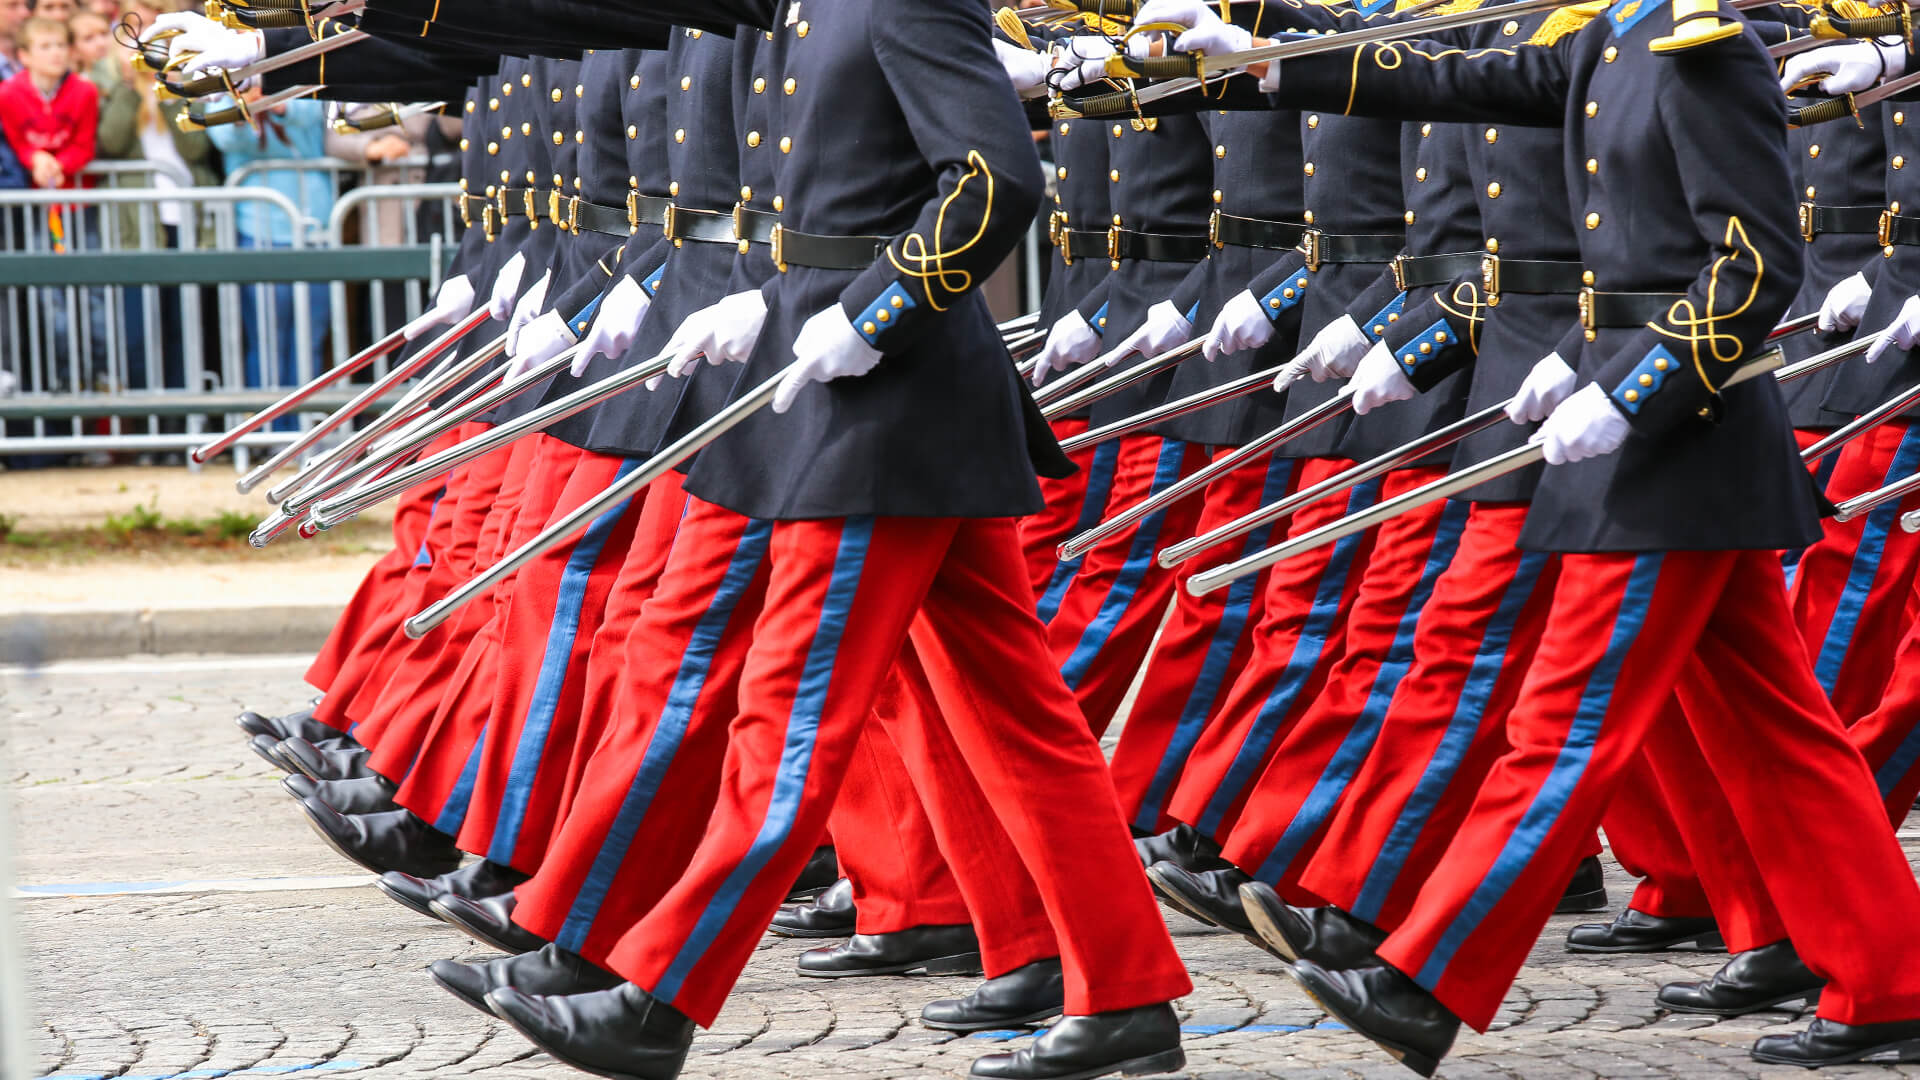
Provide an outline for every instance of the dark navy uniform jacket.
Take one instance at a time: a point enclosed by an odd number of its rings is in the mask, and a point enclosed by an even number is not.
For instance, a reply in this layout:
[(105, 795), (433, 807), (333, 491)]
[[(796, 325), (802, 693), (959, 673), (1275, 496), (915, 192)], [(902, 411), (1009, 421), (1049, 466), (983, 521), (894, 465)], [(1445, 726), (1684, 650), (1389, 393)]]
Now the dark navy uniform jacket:
[[(1544, 471), (1521, 542), (1527, 548), (1570, 551), (1789, 549), (1817, 539), (1817, 494), (1799, 461), (1778, 386), (1766, 377), (1726, 388), (1727, 377), (1764, 350), (1764, 340), (1799, 289), (1803, 245), (1793, 230), (1795, 202), (1775, 67), (1753, 33), (1664, 55), (1648, 47), (1674, 31), (1669, 5), (1621, 0), (1603, 16), (1551, 46), (1526, 45), (1466, 51), (1417, 42), (1368, 45), (1288, 62), (1281, 72), (1279, 103), (1384, 115), (1423, 113), (1443, 121), (1527, 123), (1565, 128), (1564, 170), (1583, 261), (1599, 291), (1684, 293), (1647, 324), (1575, 334), (1580, 379), (1597, 382), (1632, 425), (1633, 433), (1616, 453)], [(1723, 4), (1718, 17), (1738, 22), (1741, 16)]]
[[(1798, 171), (1806, 261), (1805, 278), (1788, 314), (1796, 316), (1817, 311), (1834, 284), (1857, 272), (1865, 273), (1871, 281), (1885, 259), (1870, 220), (1866, 231), (1854, 232), (1825, 229), (1830, 207), (1854, 207), (1847, 217), (1873, 216), (1887, 206), (1888, 135), (1894, 112), (1906, 118), (1899, 106), (1869, 105), (1860, 111), (1864, 127), (1845, 121), (1789, 129), (1789, 151)], [(1855, 414), (1830, 410), (1823, 404), (1837, 380), (1870, 373), (1851, 371), (1867, 365), (1850, 362), (1800, 380), (1784, 389), (1795, 428), (1826, 429), (1845, 423)], [(1856, 331), (1821, 334), (1815, 331), (1782, 342), (1788, 358), (1796, 360), (1847, 343)], [(1890, 317), (1904, 295), (1884, 309)], [(1861, 323), (1862, 327), (1875, 330), (1884, 323)], [(1842, 397), (1857, 397), (1857, 392), (1843, 390)]]
[(866, 270), (836, 270), (790, 264), (765, 286), (769, 314), (742, 384), (756, 386), (792, 362), (792, 342), (806, 319), (823, 310), (841, 318), (883, 355), (871, 373), (806, 387), (784, 416), (762, 410), (705, 449), (685, 480), (689, 493), (751, 517), (792, 519), (874, 514), (924, 516), (1015, 516), (1042, 507), (1028, 440), (1064, 461), (1031, 406), (978, 287), (1016, 245), (1034, 220), (1044, 188), (1023, 110), (992, 51), (987, 7), (968, 3), (902, 5), (881, 0), (806, 1), (786, 9), (775, 30), (781, 61), (767, 138), (777, 151), (773, 184), (785, 227), (810, 235), (892, 237)]
[[(1803, 170), (1824, 161), (1832, 165), (1805, 179), (1817, 192), (1814, 202), (1825, 204), (1843, 198), (1879, 203), (1886, 212), (1905, 216), (1920, 208), (1920, 131), (1920, 109), (1913, 102), (1895, 101), (1877, 105), (1879, 140), (1857, 130), (1839, 131), (1854, 126), (1845, 120), (1804, 128), (1804, 147), (1798, 151)], [(1851, 361), (1837, 367), (1822, 406), (1849, 418), (1866, 412), (1920, 380), (1920, 350), (1889, 349), (1874, 365)], [(1841, 273), (1863, 272), (1874, 289), (1859, 326), (1862, 333), (1874, 333), (1893, 319), (1908, 298), (1920, 293), (1920, 246), (1900, 242), (1880, 247), (1876, 237), (1867, 237), (1866, 253)], [(1813, 265), (1826, 272), (1824, 259)], [(1884, 185), (1876, 194), (1875, 180)]]

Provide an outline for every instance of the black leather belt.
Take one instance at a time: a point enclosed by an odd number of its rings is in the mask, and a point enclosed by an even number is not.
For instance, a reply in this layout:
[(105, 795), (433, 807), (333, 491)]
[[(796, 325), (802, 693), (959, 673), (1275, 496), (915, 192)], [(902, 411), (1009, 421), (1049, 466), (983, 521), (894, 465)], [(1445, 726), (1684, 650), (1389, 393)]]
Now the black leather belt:
[(1209, 220), (1209, 238), (1216, 247), (1232, 246), (1276, 250), (1291, 250), (1298, 246), (1307, 229), (1304, 224), (1294, 222), (1243, 217), (1228, 214), (1215, 210)]
[(1482, 284), (1490, 299), (1504, 292), (1549, 295), (1575, 295), (1584, 288), (1584, 264), (1572, 261), (1511, 259), (1493, 255), (1481, 256)]
[(749, 209), (740, 204), (736, 204), (733, 214), (736, 239), (755, 244), (771, 244), (773, 234), (780, 221), (779, 214)]
[(1402, 234), (1329, 234), (1310, 228), (1304, 232), (1299, 248), (1306, 257), (1306, 269), (1314, 271), (1324, 264), (1351, 263), (1388, 263), (1394, 259), (1406, 244)]
[(1103, 230), (1075, 230), (1062, 228), (1055, 232), (1055, 241), (1065, 265), (1071, 265), (1075, 258), (1104, 258), (1107, 251), (1107, 232)]
[(561, 200), (557, 196), (550, 202), (549, 215), (554, 224), (570, 234), (577, 234), (583, 230), (601, 234), (625, 237), (633, 234), (634, 228), (629, 225), (626, 207), (592, 203), (576, 196)]
[(1416, 288), (1446, 284), (1464, 275), (1482, 269), (1482, 256), (1478, 251), (1424, 256), (1399, 256), (1390, 263), (1397, 287), (1402, 291)]
[(699, 242), (733, 244), (737, 242), (733, 229), (733, 217), (731, 211), (705, 210), (673, 205), (668, 208), (663, 225), (665, 237), (676, 241), (691, 240)]
[(668, 210), (672, 204), (670, 199), (643, 195), (636, 191), (629, 191), (624, 208), (630, 233), (637, 233), (642, 225), (660, 226), (664, 224)]
[(777, 225), (770, 235), (771, 255), (777, 268), (783, 273), (791, 266), (844, 270), (865, 270), (887, 249), (891, 238), (875, 236), (831, 236), (803, 233)]
[(458, 211), (463, 225), (470, 227), (475, 224), (473, 214), (476, 210), (483, 211), (493, 205), (489, 198), (462, 193), (457, 196)]
[(1676, 302), (1685, 299), (1686, 294), (1679, 292), (1597, 292), (1590, 288), (1583, 288), (1578, 292), (1581, 323), (1589, 333), (1597, 329), (1639, 327), (1664, 316)]
[(1879, 216), (1876, 229), (1878, 242), (1882, 245), (1920, 246), (1920, 216), (1894, 214), (1890, 211), (1883, 211)]
[(1115, 225), (1107, 231), (1107, 254), (1111, 261), (1137, 260), (1194, 263), (1205, 259), (1209, 248), (1208, 238), (1202, 235), (1154, 233), (1127, 229)]
[(496, 201), (496, 210), (502, 218), (525, 217), (537, 228), (539, 218), (538, 203), (538, 190), (530, 187), (502, 187), (497, 190)]
[(1885, 208), (1881, 206), (1847, 206), (1825, 205), (1804, 201), (1798, 207), (1799, 227), (1803, 240), (1810, 242), (1819, 234), (1877, 234), (1880, 217)]

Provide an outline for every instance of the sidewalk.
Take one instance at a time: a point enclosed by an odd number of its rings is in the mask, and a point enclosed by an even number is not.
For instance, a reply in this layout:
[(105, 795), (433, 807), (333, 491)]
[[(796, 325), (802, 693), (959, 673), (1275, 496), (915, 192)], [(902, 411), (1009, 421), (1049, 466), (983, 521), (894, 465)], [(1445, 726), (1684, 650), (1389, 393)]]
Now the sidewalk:
[(381, 507), (344, 530), (307, 542), (289, 535), (258, 552), (243, 541), (198, 545), (160, 536), (120, 548), (103, 539), (107, 518), (145, 508), (168, 522), (209, 521), (226, 512), (258, 520), (269, 508), (259, 493), (243, 496), (234, 491), (235, 470), (219, 461), (196, 474), (177, 466), (0, 471), (0, 515), (8, 535), (0, 537), (0, 653), (19, 659), (69, 659), (124, 655), (136, 652), (301, 652), (318, 646), (366, 570), (384, 552), (391, 511)]

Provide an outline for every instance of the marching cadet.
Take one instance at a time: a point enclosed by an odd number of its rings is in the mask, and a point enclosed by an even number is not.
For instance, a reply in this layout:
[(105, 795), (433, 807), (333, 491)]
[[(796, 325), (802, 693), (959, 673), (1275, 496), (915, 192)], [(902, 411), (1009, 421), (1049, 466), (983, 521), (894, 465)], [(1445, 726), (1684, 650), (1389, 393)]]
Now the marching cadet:
[[(1753, 1056), (1767, 1063), (1823, 1065), (1920, 1050), (1920, 975), (1909, 929), (1920, 910), (1920, 890), (1881, 815), (1870, 774), (1823, 697), (1790, 626), (1777, 551), (1812, 541), (1815, 501), (1771, 379), (1733, 382), (1799, 287), (1799, 252), (1773, 67), (1733, 11), (1721, 5), (1625, 3), (1554, 45), (1459, 51), (1395, 42), (1294, 59), (1259, 72), (1286, 105), (1335, 102), (1363, 114), (1415, 110), (1444, 119), (1565, 124), (1568, 187), (1587, 271), (1576, 371), (1587, 380), (1550, 413), (1540, 432), (1547, 468), (1519, 542), (1524, 548), (1561, 551), (1563, 564), (1540, 650), (1507, 723), (1511, 748), (1497, 763), (1405, 923), (1348, 968), (1301, 960), (1291, 970), (1318, 1002), (1421, 1073), (1431, 1074), (1463, 1021), (1484, 1028), (1567, 879), (1623, 768), (1642, 743), (1663, 786), (1719, 786), (1803, 960), (1830, 980), (1810, 1030), (1759, 1039)], [(1705, 836), (1689, 802), (1675, 802), (1676, 820), (1710, 887), (1727, 857), (1725, 836)], [(1875, 896), (1841, 932), (1830, 911), (1833, 896)], [(1711, 771), (1669, 775), (1694, 750)], [(1664, 707), (1677, 688), (1685, 724)], [(1717, 179), (1736, 161), (1740, 184)]]

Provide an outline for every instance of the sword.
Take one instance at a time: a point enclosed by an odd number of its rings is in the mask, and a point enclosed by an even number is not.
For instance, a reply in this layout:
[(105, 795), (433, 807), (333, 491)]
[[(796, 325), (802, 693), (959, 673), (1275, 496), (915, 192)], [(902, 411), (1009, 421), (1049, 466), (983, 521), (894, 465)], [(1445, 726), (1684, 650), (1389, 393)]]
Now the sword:
[[(1070, 451), (1143, 430), (1156, 424), (1271, 387), (1275, 379), (1287, 365), (1283, 364), (1253, 372), (1234, 380), (1198, 391), (1183, 398), (1157, 406), (1074, 437), (1071, 447), (1063, 443), (1063, 449)], [(1061, 412), (1070, 411), (1062, 405)]]
[[(1920, 383), (1897, 394), (1892, 398), (1852, 421), (1834, 430), (1802, 452), (1802, 462), (1812, 465), (1867, 431), (1884, 423), (1920, 400)], [(1870, 345), (1870, 341), (1856, 343), (1863, 352)]]
[(1920, 85), (1920, 71), (1888, 81), (1868, 90), (1827, 99), (1808, 106), (1788, 109), (1788, 122), (1790, 126), (1801, 127), (1857, 115), (1860, 108), (1888, 99)]
[(177, 126), (185, 132), (239, 122), (254, 123), (254, 111), (268, 109), (278, 105), (317, 94), (323, 87), (316, 84), (290, 87), (250, 102), (236, 94), (233, 105), (217, 109), (208, 109), (205, 101), (197, 100), (189, 102), (187, 109), (177, 115)]
[(1050, 402), (1058, 399), (1081, 385), (1089, 382), (1102, 373), (1110, 371), (1107, 366), (1090, 360), (1071, 371), (1063, 373), (1052, 381), (1034, 391), (1035, 402), (1043, 407)]
[[(1513, 449), (1311, 531), (1240, 559), (1190, 576), (1187, 587), (1190, 594), (1198, 597), (1228, 586), (1232, 581), (1284, 560), (1365, 531), (1402, 514), (1544, 461), (1544, 449), (1536, 441)], [(1730, 375), (1724, 386), (1731, 386), (1772, 373), (1780, 383), (1790, 382), (1864, 352), (1867, 342), (1854, 342), (1782, 368), (1783, 355), (1772, 348)]]
[(169, 91), (181, 97), (198, 97), (231, 89), (252, 78), (303, 62), (366, 39), (370, 35), (358, 30), (350, 30), (343, 33), (308, 43), (262, 59), (220, 75), (202, 75), (166, 86)]
[[(1205, 339), (1201, 338), (1183, 344), (1109, 376), (1070, 394), (1053, 399), (1042, 410), (1044, 418), (1051, 419), (1067, 414), (1135, 384), (1144, 381), (1185, 360), (1200, 354)], [(1072, 450), (1063, 444), (1063, 450)]]
[(336, 133), (346, 135), (371, 131), (399, 125), (414, 117), (437, 111), (445, 107), (446, 101), (405, 105), (398, 103), (379, 104), (370, 114), (355, 115), (344, 113), (334, 119), (333, 126)]
[(605, 512), (620, 505), (661, 476), (770, 403), (788, 369), (781, 370), (646, 461), (644, 465), (621, 478), (542, 531), (481, 574), (459, 586), (403, 624), (408, 638), (419, 639), (442, 623), (457, 610), (535, 558), (558, 545)]
[(339, 365), (322, 372), (314, 378), (263, 409), (253, 414), (214, 440), (190, 451), (189, 459), (196, 464), (203, 464), (235, 445), (248, 433), (294, 411), (297, 407), (337, 381), (350, 376), (398, 348), (406, 342), (404, 327), (389, 334)]

